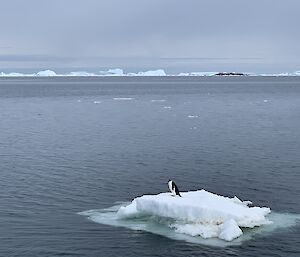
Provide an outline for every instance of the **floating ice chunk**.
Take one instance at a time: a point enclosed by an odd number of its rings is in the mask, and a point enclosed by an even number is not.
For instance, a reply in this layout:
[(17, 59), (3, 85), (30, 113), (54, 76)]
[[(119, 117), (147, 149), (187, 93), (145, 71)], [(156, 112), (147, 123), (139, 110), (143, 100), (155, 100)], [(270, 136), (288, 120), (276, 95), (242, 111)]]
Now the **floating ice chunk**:
[(100, 101), (94, 101), (94, 104), (100, 104), (102, 102)]
[(141, 213), (137, 212), (136, 203), (134, 200), (133, 202), (125, 207), (123, 206), (121, 206), (117, 212), (117, 215), (120, 217), (129, 217), (131, 218), (140, 216), (140, 214)]
[(226, 241), (231, 241), (237, 238), (243, 234), (242, 230), (239, 227), (234, 219), (230, 219), (226, 221), (221, 225), (213, 224), (200, 224), (202, 223), (194, 224), (175, 224), (170, 226), (174, 228), (177, 233), (181, 233), (186, 234), (192, 236), (200, 236), (204, 239), (217, 237)]
[(173, 107), (169, 106), (165, 106), (162, 108), (167, 109), (171, 109)]
[(70, 76), (70, 77), (74, 76), (85, 77), (91, 76), (95, 76), (95, 74), (93, 73), (91, 73), (83, 71), (73, 71), (75, 72), (71, 72), (65, 75), (66, 76)]
[(295, 71), (293, 74), (293, 75), (298, 76), (300, 76), (300, 71)]
[(164, 99), (155, 99), (151, 100), (151, 102), (166, 102), (166, 100)]
[(234, 219), (231, 219), (226, 221), (221, 225), (220, 230), (218, 237), (226, 241), (231, 241), (236, 238), (237, 238), (243, 234), (242, 230), (240, 229), (238, 225)]
[[(256, 235), (262, 235), (266, 236), (276, 230), (280, 229), (282, 230), (290, 228), (299, 224), (300, 214), (278, 213), (273, 212), (267, 216), (273, 223), (261, 226), (259, 228), (243, 230), (243, 235), (231, 241), (226, 241), (227, 235), (237, 235), (234, 231), (230, 233), (228, 232), (229, 228), (233, 229), (233, 225), (228, 227), (216, 224), (192, 223), (180, 220), (169, 219), (156, 216), (145, 216), (141, 217), (136, 211), (136, 207), (133, 203), (130, 208), (123, 209), (127, 215), (132, 217), (131, 219), (121, 218), (119, 217), (118, 212), (121, 206), (127, 206), (131, 203), (122, 203), (118, 202), (114, 206), (104, 209), (90, 210), (78, 213), (81, 215), (85, 215), (91, 221), (101, 224), (124, 227), (134, 230), (145, 231), (170, 238), (170, 239), (186, 241), (192, 243), (201, 244), (220, 247), (224, 247), (234, 245), (239, 245), (244, 241), (252, 239)], [(224, 239), (217, 238), (219, 237), (222, 231), (223, 233)], [(229, 219), (222, 224), (224, 224), (231, 219)]]
[(237, 197), (235, 195), (233, 199), (232, 199), (235, 203), (247, 206), (251, 205), (253, 203), (250, 201), (242, 201)]
[(218, 72), (187, 72), (183, 73), (180, 73), (176, 76), (212, 76), (216, 74)]
[(117, 69), (110, 69), (107, 71), (100, 71), (100, 73), (99, 71), (100, 75), (105, 76), (121, 76), (125, 75), (123, 71), (123, 69), (115, 68)]
[(129, 73), (126, 75), (131, 76), (165, 76), (167, 75), (163, 69), (156, 69), (158, 70), (154, 70), (144, 71), (146, 72), (141, 71), (137, 73)]
[(25, 74), (15, 72), (7, 73), (1, 72), (1, 75), (0, 76), (3, 77), (21, 77), (30, 76)]
[(113, 98), (113, 100), (120, 101), (127, 101), (134, 100), (134, 98), (128, 97), (115, 97), (117, 98)]
[(181, 224), (175, 223), (170, 226), (171, 228), (175, 228), (176, 233), (180, 233), (188, 235), (195, 237), (196, 236), (200, 236), (205, 239), (209, 238), (218, 237), (218, 235), (219, 227), (216, 225), (200, 224), (202, 223), (194, 224), (196, 223), (190, 224)]
[(262, 101), (265, 103), (267, 103), (269, 101), (265, 99), (265, 100)]
[[(95, 73), (82, 71), (76, 71), (64, 74), (58, 74), (53, 71), (49, 70), (41, 71), (37, 73), (29, 74), (25, 74), (17, 72), (13, 72), (9, 73), (0, 72), (0, 77), (26, 77), (47, 76), (67, 76), (65, 77), (72, 76), (176, 76), (214, 76), (220, 72), (209, 72), (211, 71), (205, 72), (183, 72), (176, 74), (168, 74), (162, 69), (153, 70), (147, 71), (140, 71), (136, 73), (132, 72), (124, 73), (123, 69), (117, 68), (115, 69), (110, 69), (106, 71), (99, 71), (99, 73)], [(300, 71), (293, 72), (289, 72), (273, 74), (261, 74), (247, 73), (247, 75), (252, 76), (278, 76), (276, 77), (283, 76), (300, 76)]]
[(135, 217), (152, 216), (171, 219), (175, 221), (174, 226), (177, 232), (192, 235), (199, 235), (206, 238), (211, 237), (217, 237), (229, 241), (234, 239), (242, 234), (240, 229), (235, 226), (252, 228), (260, 225), (270, 224), (270, 221), (265, 216), (270, 213), (270, 209), (265, 207), (249, 207), (241, 201), (237, 201), (238, 198), (230, 198), (217, 195), (204, 190), (181, 193), (182, 197), (172, 197), (170, 193), (163, 193), (156, 195), (146, 195), (134, 199), (130, 205), (120, 208), (117, 214), (119, 219), (126, 219)]
[(57, 75), (54, 71), (50, 70), (43, 70), (45, 71), (41, 71), (36, 74), (36, 76), (44, 76), (42, 77), (46, 76), (45, 77), (57, 76)]
[(198, 118), (200, 116), (196, 115), (188, 115), (188, 118)]

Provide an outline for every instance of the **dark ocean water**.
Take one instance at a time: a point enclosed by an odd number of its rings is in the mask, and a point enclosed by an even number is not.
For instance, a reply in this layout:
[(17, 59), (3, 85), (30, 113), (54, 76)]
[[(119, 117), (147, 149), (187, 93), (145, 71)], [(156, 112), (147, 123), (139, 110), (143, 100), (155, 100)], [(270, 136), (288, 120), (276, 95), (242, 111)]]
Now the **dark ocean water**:
[[(300, 78), (250, 77), (227, 78), (223, 77), (184, 78), (169, 77), (159, 78), (0, 78), (0, 256), (201, 256), (300, 256), (300, 224), (287, 229), (280, 229), (266, 235), (258, 235), (240, 245), (222, 248), (173, 240), (154, 234), (94, 223), (77, 213), (82, 211), (109, 207), (120, 201), (127, 201), (144, 194), (154, 194), (168, 190), (166, 183), (169, 178), (174, 179), (183, 191), (203, 188), (211, 192), (253, 201), (257, 206), (267, 206), (276, 212), (300, 214)], [(113, 98), (133, 98), (123, 100)]]

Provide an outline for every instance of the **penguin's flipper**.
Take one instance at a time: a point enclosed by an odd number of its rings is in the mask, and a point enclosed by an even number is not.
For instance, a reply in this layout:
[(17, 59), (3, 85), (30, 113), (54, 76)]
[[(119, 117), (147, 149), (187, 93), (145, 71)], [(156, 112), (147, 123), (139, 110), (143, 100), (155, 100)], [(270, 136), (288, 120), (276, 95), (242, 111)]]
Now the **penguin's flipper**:
[(181, 196), (179, 197), (183, 197), (180, 195), (180, 193), (177, 187), (175, 187), (175, 191), (176, 195)]

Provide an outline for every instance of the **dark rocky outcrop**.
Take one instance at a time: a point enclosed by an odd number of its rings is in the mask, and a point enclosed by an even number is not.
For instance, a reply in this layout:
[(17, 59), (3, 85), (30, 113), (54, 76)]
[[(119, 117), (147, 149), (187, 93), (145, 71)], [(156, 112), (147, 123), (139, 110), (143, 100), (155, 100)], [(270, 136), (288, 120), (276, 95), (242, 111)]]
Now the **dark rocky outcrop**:
[(245, 76), (247, 75), (243, 73), (233, 72), (218, 72), (220, 73), (216, 73), (215, 76)]

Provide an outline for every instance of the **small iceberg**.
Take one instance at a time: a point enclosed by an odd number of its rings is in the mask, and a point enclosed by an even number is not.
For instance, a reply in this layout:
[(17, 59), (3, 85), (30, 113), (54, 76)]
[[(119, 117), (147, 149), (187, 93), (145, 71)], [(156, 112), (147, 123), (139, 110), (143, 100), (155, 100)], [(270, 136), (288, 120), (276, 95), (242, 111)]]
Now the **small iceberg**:
[(181, 240), (189, 242), (222, 247), (230, 245), (239, 245), (242, 241), (251, 239), (255, 234), (269, 233), (276, 229), (295, 226), (300, 218), (299, 214), (286, 214), (272, 213), (269, 207), (258, 207), (252, 206), (252, 202), (248, 201), (243, 201), (236, 197), (231, 198), (222, 196), (203, 190), (196, 191), (181, 192), (181, 197), (174, 197), (169, 193), (162, 193), (155, 195), (145, 195), (136, 198), (130, 203), (119, 204), (106, 209), (85, 211), (78, 214), (86, 216), (91, 220), (97, 223), (114, 226), (126, 227), (135, 230), (145, 231), (177, 240)]
[(166, 100), (164, 99), (155, 99), (151, 100), (151, 102), (166, 102)]
[(43, 70), (45, 71), (41, 71), (36, 74), (36, 76), (41, 77), (50, 77), (57, 76), (57, 75), (54, 71), (50, 70)]
[(141, 71), (137, 73), (129, 73), (126, 75), (131, 76), (167, 76), (166, 72), (162, 69), (157, 69), (157, 70)]
[(130, 101), (135, 99), (131, 97), (116, 97), (114, 98), (113, 99), (113, 100), (118, 101)]
[(174, 220), (172, 226), (176, 232), (187, 234), (193, 236), (199, 236), (206, 238), (217, 237), (227, 241), (231, 241), (243, 234), (240, 227), (247, 228), (253, 228), (257, 226), (265, 225), (271, 223), (266, 216), (271, 212), (270, 208), (264, 207), (250, 207), (245, 203), (236, 198), (230, 198), (217, 195), (204, 190), (196, 191), (181, 193), (182, 197), (173, 197), (168, 193), (163, 193), (156, 195), (146, 195), (134, 199), (130, 205), (119, 209), (117, 214), (120, 219), (147, 216), (155, 216)]

